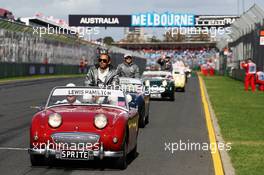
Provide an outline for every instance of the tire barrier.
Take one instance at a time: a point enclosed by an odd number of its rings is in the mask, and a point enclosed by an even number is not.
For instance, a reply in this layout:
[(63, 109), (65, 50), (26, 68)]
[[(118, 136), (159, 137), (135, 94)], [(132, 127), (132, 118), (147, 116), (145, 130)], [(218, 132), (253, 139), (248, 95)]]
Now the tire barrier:
[(232, 71), (231, 69), (230, 75), (231, 77), (237, 80), (244, 81), (245, 75), (245, 71), (242, 69), (233, 69)]

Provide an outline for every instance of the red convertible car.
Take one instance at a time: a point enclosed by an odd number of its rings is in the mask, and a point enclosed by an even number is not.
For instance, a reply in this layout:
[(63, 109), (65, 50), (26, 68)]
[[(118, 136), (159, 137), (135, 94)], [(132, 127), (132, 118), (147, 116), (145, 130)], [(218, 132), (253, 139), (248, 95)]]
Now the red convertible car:
[(135, 155), (137, 147), (138, 125), (138, 113), (136, 108), (133, 108), (128, 105), (132, 98), (130, 95), (125, 95), (123, 91), (117, 90), (83, 87), (56, 87), (51, 91), (45, 107), (35, 114), (32, 120), (30, 131), (30, 147), (29, 152), (32, 166), (37, 165), (41, 165), (49, 160), (55, 159), (66, 160), (86, 160), (103, 159), (107, 157), (114, 158), (119, 169), (124, 169), (127, 167), (127, 154)]

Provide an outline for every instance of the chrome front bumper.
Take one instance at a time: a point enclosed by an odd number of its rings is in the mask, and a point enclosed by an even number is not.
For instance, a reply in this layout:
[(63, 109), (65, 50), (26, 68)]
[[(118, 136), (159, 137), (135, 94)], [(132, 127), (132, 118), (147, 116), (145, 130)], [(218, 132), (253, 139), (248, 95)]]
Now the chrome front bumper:
[[(123, 151), (104, 151), (103, 146), (101, 145), (99, 150), (97, 151), (93, 151), (93, 156), (102, 160), (103, 158), (108, 157), (122, 157), (123, 153)], [(56, 155), (60, 153), (60, 150), (48, 149), (37, 149), (31, 148), (27, 150), (30, 155), (42, 155), (46, 157), (47, 158), (51, 157), (55, 157)]]
[(185, 82), (181, 81), (175, 81), (175, 88), (181, 88), (185, 87)]
[[(100, 136), (96, 134), (92, 133), (76, 132), (58, 132), (60, 133), (55, 133), (51, 135), (53, 142), (58, 144), (61, 143), (71, 145), (71, 143), (79, 144), (80, 143), (85, 143), (83, 144), (89, 143), (93, 144), (99, 142)], [(38, 148), (32, 148), (28, 149), (29, 154), (32, 155), (42, 155), (46, 157), (47, 158), (52, 157), (56, 157), (63, 150), (61, 149), (51, 149), (48, 147), (40, 149)], [(103, 145), (103, 143), (101, 143), (99, 149), (94, 151), (95, 150), (91, 150), (93, 153), (93, 157), (99, 158), (102, 159), (105, 157), (122, 157), (123, 153), (123, 151), (105, 151)], [(72, 150), (75, 151), (80, 151), (78, 150)], [(81, 151), (83, 151), (82, 148)]]

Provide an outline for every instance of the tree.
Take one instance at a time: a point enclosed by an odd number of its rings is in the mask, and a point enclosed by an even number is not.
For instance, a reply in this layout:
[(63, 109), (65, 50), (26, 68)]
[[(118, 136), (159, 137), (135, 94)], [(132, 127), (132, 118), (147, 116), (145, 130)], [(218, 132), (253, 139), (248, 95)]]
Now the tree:
[(104, 43), (108, 45), (111, 45), (114, 41), (115, 40), (111, 37), (109, 36), (105, 36), (107, 37), (104, 37), (103, 42)]
[(152, 36), (151, 41), (152, 42), (160, 42), (160, 41), (156, 36)]

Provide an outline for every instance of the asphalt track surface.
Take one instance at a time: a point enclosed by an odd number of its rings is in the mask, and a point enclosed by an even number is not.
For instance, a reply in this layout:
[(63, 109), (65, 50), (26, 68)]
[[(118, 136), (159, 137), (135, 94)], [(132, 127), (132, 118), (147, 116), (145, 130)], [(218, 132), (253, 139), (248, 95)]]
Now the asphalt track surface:
[[(23, 83), (19, 83), (4, 85), (0, 85), (0, 174), (5, 175), (22, 175), (41, 174), (50, 175), (69, 174), (74, 175), (81, 174), (90, 175), (94, 174), (99, 175), (101, 174), (106, 175), (118, 174), (131, 175), (194, 175), (210, 175), (214, 174), (213, 164), (210, 151), (179, 150), (179, 144), (184, 142), (187, 143), (209, 143), (208, 136), (201, 100), (199, 86), (199, 82), (197, 77), (191, 77), (186, 88), (186, 92), (176, 92), (176, 97), (174, 102), (157, 100), (151, 101), (150, 108), (150, 122), (145, 128), (140, 130), (138, 141), (138, 156), (134, 159), (129, 158), (129, 164), (127, 169), (122, 171), (114, 168), (111, 160), (90, 162), (78, 161), (56, 162), (52, 165), (47, 166), (31, 167), (29, 156), (25, 148), (29, 147), (29, 129), (32, 116), (36, 110), (30, 108), (30, 106), (44, 104), (50, 91), (54, 86), (65, 85), (70, 82), (82, 85), (82, 78), (68, 79), (60, 79)], [(171, 149), (174, 142), (174, 152), (165, 147), (169, 145)], [(178, 150), (175, 149), (178, 144)]]

